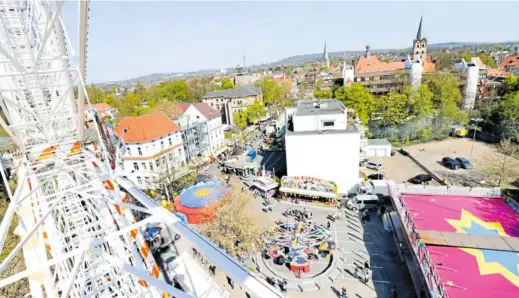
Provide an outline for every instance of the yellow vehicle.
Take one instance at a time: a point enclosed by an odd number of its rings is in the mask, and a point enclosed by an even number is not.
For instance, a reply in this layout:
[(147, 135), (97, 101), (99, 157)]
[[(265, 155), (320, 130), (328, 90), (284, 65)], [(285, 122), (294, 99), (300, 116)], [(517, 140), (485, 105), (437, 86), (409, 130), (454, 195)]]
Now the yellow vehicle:
[(464, 137), (468, 135), (468, 130), (466, 129), (460, 129), (456, 130), (456, 136), (459, 137)]

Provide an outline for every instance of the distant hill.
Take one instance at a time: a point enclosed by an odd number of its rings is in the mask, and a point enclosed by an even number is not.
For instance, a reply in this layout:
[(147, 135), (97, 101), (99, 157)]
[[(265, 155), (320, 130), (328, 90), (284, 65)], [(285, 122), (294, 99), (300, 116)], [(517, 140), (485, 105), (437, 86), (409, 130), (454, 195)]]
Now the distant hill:
[[(126, 80), (107, 82), (99, 85), (122, 85), (135, 84), (139, 81), (143, 83), (150, 83), (182, 77), (188, 77), (204, 75), (216, 74), (221, 71), (218, 69), (211, 69), (207, 70), (202, 70), (191, 72), (181, 73), (177, 72), (173, 73), (161, 73), (151, 74)], [(284, 65), (299, 64), (307, 62), (316, 61), (322, 58), (322, 53), (316, 53), (312, 54), (305, 54), (288, 57), (277, 61), (258, 65), (248, 66), (252, 69), (266, 68)], [(507, 46), (519, 44), (519, 41), (507, 41), (505, 42), (490, 43), (480, 42), (456, 42), (436, 43), (428, 45), (431, 48), (454, 48), (466, 46), (502, 45)], [(356, 56), (364, 54), (365, 50), (358, 50), (356, 51), (351, 51), (329, 52), (328, 54), (330, 58), (342, 58), (344, 55), (349, 56)], [(371, 52), (375, 54), (394, 52), (408, 51), (410, 47), (409, 48), (393, 49), (372, 49)], [(228, 73), (234, 73), (235, 69), (227, 69)]]

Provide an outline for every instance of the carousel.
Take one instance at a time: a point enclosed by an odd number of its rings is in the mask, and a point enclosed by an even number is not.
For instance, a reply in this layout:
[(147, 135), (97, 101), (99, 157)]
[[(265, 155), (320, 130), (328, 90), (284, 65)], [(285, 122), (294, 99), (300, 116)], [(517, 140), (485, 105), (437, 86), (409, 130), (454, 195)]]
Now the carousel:
[(322, 226), (313, 223), (295, 222), (278, 222), (265, 239), (265, 257), (273, 260), (275, 264), (282, 265), (286, 265), (292, 272), (296, 272), (297, 276), (300, 277), (302, 272), (308, 273), (312, 263), (319, 260), (319, 258), (326, 258), (330, 256), (336, 248), (335, 242), (332, 239), (329, 230)]

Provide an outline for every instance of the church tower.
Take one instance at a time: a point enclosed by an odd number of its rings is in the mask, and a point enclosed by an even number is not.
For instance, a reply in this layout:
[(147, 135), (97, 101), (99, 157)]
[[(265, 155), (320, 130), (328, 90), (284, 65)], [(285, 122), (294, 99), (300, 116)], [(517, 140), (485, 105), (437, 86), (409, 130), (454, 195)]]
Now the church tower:
[(426, 38), (422, 36), (422, 23), (423, 17), (421, 17), (420, 21), (416, 38), (413, 41), (413, 60), (418, 60), (422, 63), (422, 67), (427, 56), (427, 40)]
[(327, 49), (326, 42), (325, 40), (323, 55), (322, 60), (325, 64), (326, 63), (327, 70), (329, 70), (330, 66), (330, 63), (328, 54)]

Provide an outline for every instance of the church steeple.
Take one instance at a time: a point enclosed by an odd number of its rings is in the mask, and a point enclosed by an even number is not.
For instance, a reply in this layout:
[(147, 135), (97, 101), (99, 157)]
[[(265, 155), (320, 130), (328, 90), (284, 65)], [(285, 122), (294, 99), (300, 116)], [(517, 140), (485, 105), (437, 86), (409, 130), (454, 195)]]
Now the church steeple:
[(417, 34), (416, 39), (417, 40), (421, 40), (422, 38), (422, 25), (423, 17), (421, 17), (419, 25)]
[(427, 40), (422, 34), (422, 29), (423, 17), (421, 17), (416, 37), (417, 38), (413, 40), (413, 50), (412, 57), (414, 61), (419, 60), (422, 64), (423, 67), (424, 63), (424, 62), (427, 56)]
[(324, 49), (322, 60), (326, 63), (328, 70), (330, 66), (328, 54), (327, 49), (326, 42), (325, 40)]

